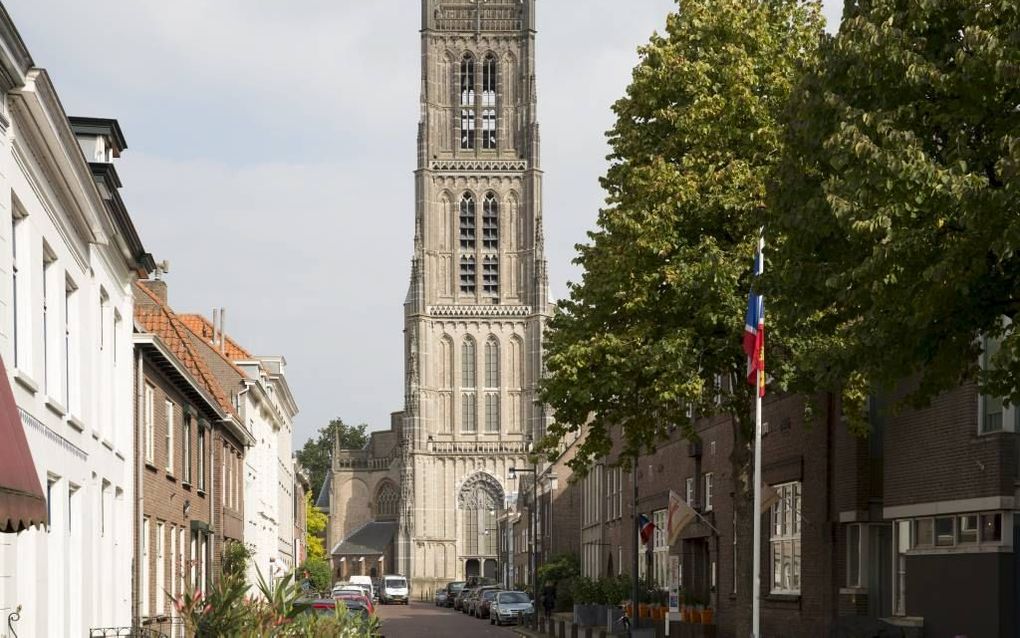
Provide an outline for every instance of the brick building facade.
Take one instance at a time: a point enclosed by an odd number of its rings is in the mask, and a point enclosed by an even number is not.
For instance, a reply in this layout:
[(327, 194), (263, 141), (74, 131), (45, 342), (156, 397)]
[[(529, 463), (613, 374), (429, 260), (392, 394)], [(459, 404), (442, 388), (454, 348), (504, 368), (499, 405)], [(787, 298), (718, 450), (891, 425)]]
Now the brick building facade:
[[(923, 628), (924, 636), (1013, 636), (1017, 627), (1017, 571), (1014, 526), (1018, 450), (1015, 411), (978, 395), (973, 385), (942, 395), (926, 410), (888, 410), (895, 397), (872, 403), (870, 436), (854, 438), (842, 422), (837, 401), (820, 396), (813, 421), (805, 422), (802, 398), (787, 396), (769, 397), (764, 404), (763, 482), (777, 491), (780, 498), (762, 517), (762, 628), (764, 636), (822, 636), (851, 616), (881, 618), (898, 625)], [(721, 636), (733, 636), (736, 601), (735, 560), (744, 560), (734, 540), (733, 479), (729, 459), (734, 434), (727, 416), (697, 420), (698, 443), (685, 441), (677, 430), (654, 453), (640, 457), (632, 473), (616, 467), (616, 454), (598, 463), (581, 483), (582, 508), (579, 529), (583, 573), (592, 577), (632, 573), (633, 525), (632, 487), (635, 475), (638, 483), (637, 512), (646, 514), (659, 528), (649, 548), (642, 546), (640, 570), (665, 586), (670, 555), (680, 556), (683, 589), (715, 608)], [(675, 546), (666, 543), (665, 516), (670, 489), (676, 491), (699, 511), (701, 517), (684, 529)]]
[(163, 624), (176, 613), (170, 599), (182, 593), (187, 585), (203, 591), (218, 577), (225, 542), (244, 542), (243, 480), (244, 451), (251, 439), (236, 417), (231, 401), (193, 348), (187, 330), (167, 304), (165, 282), (153, 281), (135, 285), (136, 409), (136, 454), (141, 492), (135, 542), (138, 590), (135, 603), (138, 616), (144, 624)]

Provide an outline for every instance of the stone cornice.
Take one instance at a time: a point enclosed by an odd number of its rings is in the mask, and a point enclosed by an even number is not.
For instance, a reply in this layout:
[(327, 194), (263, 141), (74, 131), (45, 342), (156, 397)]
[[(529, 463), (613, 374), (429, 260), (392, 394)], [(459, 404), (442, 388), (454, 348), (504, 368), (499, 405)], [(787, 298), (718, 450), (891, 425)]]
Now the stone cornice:
[(509, 317), (520, 318), (532, 315), (532, 306), (473, 305), (442, 305), (438, 306), (429, 306), (427, 310), (428, 314), (434, 317), (501, 318)]
[(434, 171), (447, 172), (516, 173), (528, 170), (528, 163), (524, 160), (454, 160), (434, 160), (429, 163), (429, 169)]

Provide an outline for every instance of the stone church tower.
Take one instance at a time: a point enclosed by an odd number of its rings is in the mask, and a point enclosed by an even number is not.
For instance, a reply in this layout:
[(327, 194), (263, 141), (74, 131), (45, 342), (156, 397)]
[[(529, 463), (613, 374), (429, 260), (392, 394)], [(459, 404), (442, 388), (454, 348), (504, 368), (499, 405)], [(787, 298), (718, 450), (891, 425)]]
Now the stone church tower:
[[(409, 290), (405, 302), (405, 405), (391, 432), (379, 433), (366, 453), (335, 453), (330, 543), (338, 543), (355, 532), (356, 523), (375, 520), (377, 486), (397, 482), (400, 496), (394, 547), (396, 565), (387, 568), (408, 575), (416, 592), (432, 591), (436, 584), (473, 575), (498, 576), (497, 516), (518, 485), (507, 478), (509, 467), (529, 467), (527, 445), (545, 433), (547, 413), (536, 401), (536, 383), (542, 373), (542, 333), (550, 311), (541, 217), (542, 175), (540, 167), (535, 78), (535, 0), (422, 0), (422, 75), (413, 253)], [(356, 512), (350, 499), (360, 494), (368, 511)], [(391, 437), (393, 445), (382, 444), (382, 437)]]

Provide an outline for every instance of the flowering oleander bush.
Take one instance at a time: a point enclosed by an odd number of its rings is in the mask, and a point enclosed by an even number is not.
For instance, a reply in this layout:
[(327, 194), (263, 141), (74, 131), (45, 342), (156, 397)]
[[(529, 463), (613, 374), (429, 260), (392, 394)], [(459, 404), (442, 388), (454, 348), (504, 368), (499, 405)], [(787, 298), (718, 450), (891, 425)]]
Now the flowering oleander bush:
[(304, 612), (301, 589), (291, 574), (270, 585), (259, 572), (258, 590), (261, 596), (250, 596), (250, 587), (240, 575), (225, 575), (205, 593), (187, 585), (185, 592), (173, 601), (184, 622), (189, 634), (201, 638), (226, 637), (237, 638), (351, 638), (377, 635), (379, 626), (375, 617), (367, 621), (353, 614), (348, 614), (345, 605), (339, 603), (336, 615), (322, 615)]

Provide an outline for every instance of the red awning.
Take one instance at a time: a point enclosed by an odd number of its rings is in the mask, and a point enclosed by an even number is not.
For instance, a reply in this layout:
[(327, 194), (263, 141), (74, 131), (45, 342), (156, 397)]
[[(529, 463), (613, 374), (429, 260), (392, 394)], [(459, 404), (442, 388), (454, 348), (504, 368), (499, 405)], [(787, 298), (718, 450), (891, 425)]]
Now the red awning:
[(0, 507), (0, 532), (9, 533), (18, 532), (35, 525), (45, 525), (47, 521), (47, 505), (39, 480), (4, 364), (0, 357)]

